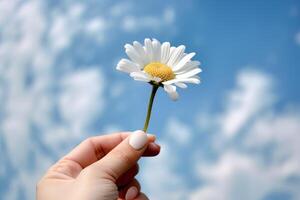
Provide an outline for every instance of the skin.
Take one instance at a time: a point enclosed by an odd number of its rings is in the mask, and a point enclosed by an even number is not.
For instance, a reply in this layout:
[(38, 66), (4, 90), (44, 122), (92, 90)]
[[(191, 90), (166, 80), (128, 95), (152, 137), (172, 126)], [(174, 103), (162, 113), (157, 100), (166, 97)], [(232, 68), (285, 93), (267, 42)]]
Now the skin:
[(160, 150), (160, 146), (154, 143), (155, 139), (154, 135), (148, 135), (148, 143), (142, 149), (138, 150), (131, 147), (128, 143), (130, 132), (124, 132), (107, 135), (92, 137), (85, 140), (51, 167), (37, 185), (37, 200), (57, 200), (61, 199), (68, 200), (119, 200), (125, 199), (126, 192), (131, 186), (135, 186), (139, 192), (135, 200), (144, 200), (148, 199), (146, 195), (140, 192), (141, 188), (139, 182), (134, 178), (138, 173), (139, 168), (137, 162), (141, 156), (155, 156), (159, 154)]

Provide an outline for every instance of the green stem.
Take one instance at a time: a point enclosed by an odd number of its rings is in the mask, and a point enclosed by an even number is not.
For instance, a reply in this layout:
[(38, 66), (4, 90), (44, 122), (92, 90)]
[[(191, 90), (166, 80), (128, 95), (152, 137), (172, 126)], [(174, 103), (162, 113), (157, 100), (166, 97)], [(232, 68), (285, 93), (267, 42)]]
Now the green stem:
[(143, 131), (146, 132), (147, 132), (148, 127), (151, 116), (152, 107), (154, 98), (158, 88), (160, 87), (157, 85), (155, 85), (153, 84), (151, 95), (149, 100), (147, 114), (144, 125)]

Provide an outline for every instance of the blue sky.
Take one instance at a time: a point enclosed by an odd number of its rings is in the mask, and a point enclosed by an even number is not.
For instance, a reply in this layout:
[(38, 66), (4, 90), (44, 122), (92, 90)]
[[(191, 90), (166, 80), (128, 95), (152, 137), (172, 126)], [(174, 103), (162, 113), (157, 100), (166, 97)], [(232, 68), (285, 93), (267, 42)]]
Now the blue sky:
[(33, 199), (36, 182), (50, 165), (82, 140), (90, 136), (125, 130), (134, 130), (142, 128), (151, 87), (144, 83), (133, 81), (128, 75), (114, 70), (120, 58), (125, 57), (124, 44), (137, 40), (141, 42), (147, 37), (170, 42), (175, 46), (185, 44), (188, 52), (197, 52), (196, 59), (202, 62), (201, 85), (191, 85), (185, 90), (179, 90), (180, 99), (173, 103), (161, 89), (157, 94), (149, 131), (156, 134), (162, 147), (161, 155), (156, 158), (142, 159), (140, 177), (142, 188), (152, 199), (228, 199), (263, 200), (300, 199), (300, 148), (300, 108), (299, 80), (300, 50), (300, 2), (295, 0), (266, 2), (257, 0), (249, 1), (167, 1), (47, 1), (35, 0), (21, 1), (0, 1), (0, 176), (0, 194), (5, 199)]

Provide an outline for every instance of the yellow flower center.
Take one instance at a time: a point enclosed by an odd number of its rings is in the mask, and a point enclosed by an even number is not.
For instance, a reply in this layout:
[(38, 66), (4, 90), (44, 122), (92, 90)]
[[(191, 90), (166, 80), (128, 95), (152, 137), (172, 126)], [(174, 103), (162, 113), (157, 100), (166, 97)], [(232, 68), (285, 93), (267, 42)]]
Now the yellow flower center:
[(157, 62), (152, 62), (144, 67), (144, 71), (151, 75), (155, 77), (157, 77), (161, 79), (161, 81), (167, 81), (173, 79), (174, 79), (175, 76), (171, 68), (168, 66), (164, 64)]

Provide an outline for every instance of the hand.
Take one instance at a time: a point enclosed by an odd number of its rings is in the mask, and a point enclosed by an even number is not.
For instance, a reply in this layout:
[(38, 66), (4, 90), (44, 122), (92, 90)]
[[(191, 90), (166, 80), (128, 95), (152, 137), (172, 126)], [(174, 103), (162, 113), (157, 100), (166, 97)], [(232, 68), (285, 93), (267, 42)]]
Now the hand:
[(146, 134), (140, 130), (132, 133), (127, 132), (95, 137), (90, 138), (84, 141), (50, 168), (43, 178), (40, 181), (37, 186), (37, 200), (106, 200), (127, 199), (144, 200), (149, 199), (142, 193), (140, 193), (140, 183), (134, 178), (138, 171), (138, 166), (137, 162), (141, 156), (156, 156), (160, 151), (160, 146), (154, 143), (155, 139), (153, 135)]

